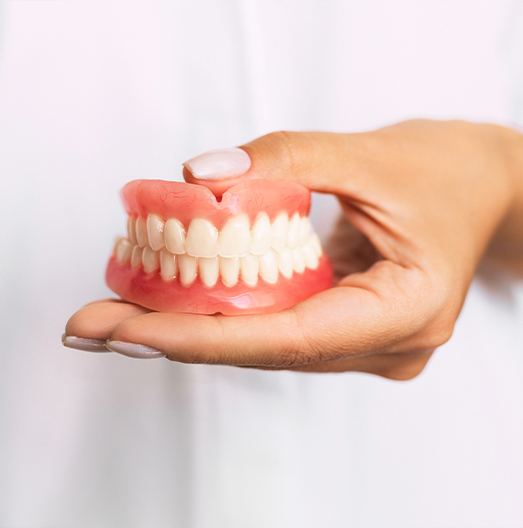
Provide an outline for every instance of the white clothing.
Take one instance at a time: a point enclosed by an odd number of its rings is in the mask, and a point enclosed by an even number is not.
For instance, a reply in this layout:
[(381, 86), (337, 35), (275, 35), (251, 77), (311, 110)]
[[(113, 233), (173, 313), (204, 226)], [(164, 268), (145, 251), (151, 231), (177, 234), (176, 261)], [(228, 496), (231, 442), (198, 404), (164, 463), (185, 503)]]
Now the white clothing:
[[(387, 528), (522, 528), (523, 517), (523, 283), (489, 269), (477, 277), (451, 340), (436, 353), (423, 374), (412, 382), (398, 383), (363, 374), (313, 375), (132, 360), (113, 354), (94, 354), (62, 348), (60, 338), (66, 319), (86, 301), (111, 296), (102, 279), (114, 236), (123, 233), (125, 216), (117, 192), (128, 181), (138, 178), (181, 179), (181, 162), (208, 149), (235, 146), (275, 129), (361, 131), (413, 117), (446, 118), (523, 123), (523, 3), (518, 1), (282, 0), (73, 1), (0, 2), (0, 207), (3, 227), (0, 231), (0, 527), (5, 528), (166, 528)], [(315, 197), (314, 223), (325, 234), (332, 220), (332, 197)]]

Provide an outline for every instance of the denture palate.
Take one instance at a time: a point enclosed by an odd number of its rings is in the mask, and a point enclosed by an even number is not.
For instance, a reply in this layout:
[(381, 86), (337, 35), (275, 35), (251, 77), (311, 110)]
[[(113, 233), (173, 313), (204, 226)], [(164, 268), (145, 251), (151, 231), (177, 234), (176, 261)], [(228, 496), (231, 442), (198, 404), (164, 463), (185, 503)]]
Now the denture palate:
[(186, 227), (176, 217), (165, 220), (151, 213), (147, 218), (129, 216), (127, 224), (128, 238), (121, 237), (116, 241), (114, 253), (119, 264), (128, 264), (135, 269), (142, 267), (146, 274), (159, 272), (164, 281), (179, 280), (183, 286), (189, 287), (198, 276), (205, 286), (213, 287), (220, 278), (225, 286), (232, 287), (240, 280), (254, 288), (260, 278), (269, 284), (277, 283), (280, 274), (287, 279), (291, 279), (294, 273), (303, 273), (306, 268), (317, 269), (322, 250), (318, 236), (312, 232), (309, 218), (295, 213), (290, 217), (285, 213), (281, 213), (271, 222), (266, 213), (260, 213), (251, 228), (248, 216), (242, 214), (232, 216), (219, 231), (208, 219), (194, 217)]

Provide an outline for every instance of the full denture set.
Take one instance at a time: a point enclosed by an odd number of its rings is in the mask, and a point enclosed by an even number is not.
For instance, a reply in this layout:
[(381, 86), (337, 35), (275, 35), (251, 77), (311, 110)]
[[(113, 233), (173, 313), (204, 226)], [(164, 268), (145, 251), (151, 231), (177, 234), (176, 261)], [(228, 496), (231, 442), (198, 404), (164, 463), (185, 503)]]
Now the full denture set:
[(279, 310), (290, 307), (313, 294), (330, 286), (332, 275), (330, 265), (322, 251), (319, 239), (312, 231), (308, 217), (310, 192), (297, 184), (256, 180), (248, 180), (227, 190), (220, 201), (205, 187), (183, 183), (152, 180), (137, 180), (126, 185), (122, 191), (122, 200), (128, 214), (128, 236), (117, 240), (106, 274), (108, 285), (126, 300), (157, 310), (213, 314), (219, 312), (226, 314), (257, 313)]

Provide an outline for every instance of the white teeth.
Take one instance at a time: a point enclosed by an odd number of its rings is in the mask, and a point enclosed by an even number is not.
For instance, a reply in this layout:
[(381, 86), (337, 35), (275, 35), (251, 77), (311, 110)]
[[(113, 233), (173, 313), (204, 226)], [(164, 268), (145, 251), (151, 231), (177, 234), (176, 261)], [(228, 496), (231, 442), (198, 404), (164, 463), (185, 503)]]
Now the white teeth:
[(285, 278), (290, 279), (293, 274), (293, 256), (291, 248), (285, 248), (279, 255), (279, 260), (278, 264), (279, 270)]
[(216, 257), (218, 253), (218, 230), (212, 223), (207, 220), (199, 218), (194, 218), (190, 223), (187, 234), (186, 241), (186, 250), (188, 254), (192, 256), (209, 258)]
[(178, 255), (178, 261), (180, 280), (181, 284), (186, 287), (190, 286), (196, 278), (197, 274), (197, 259), (186, 254)]
[(260, 275), (266, 282), (271, 283), (276, 283), (278, 279), (278, 258), (274, 250), (271, 249), (262, 256), (260, 258)]
[(268, 215), (265, 213), (261, 213), (258, 217), (252, 229), (251, 235), (252, 237), (252, 246), (251, 253), (255, 255), (262, 255), (268, 251), (271, 247), (272, 239), (272, 233), (271, 224)]
[(120, 264), (124, 264), (130, 261), (133, 249), (133, 246), (129, 240), (124, 238), (121, 238), (116, 245), (115, 251), (117, 260)]
[(132, 245), (136, 245), (137, 244), (136, 231), (136, 220), (134, 217), (130, 216), (129, 215), (127, 223), (127, 227), (128, 237)]
[(141, 267), (142, 263), (142, 258), (143, 248), (142, 248), (137, 245), (135, 245), (132, 250), (131, 259), (131, 266), (132, 268), (136, 268)]
[(299, 246), (303, 246), (306, 245), (310, 237), (311, 230), (311, 226), (310, 221), (308, 217), (302, 217), (300, 221), (299, 238)]
[(221, 230), (218, 240), (218, 252), (221, 257), (233, 257), (244, 256), (250, 253), (251, 245), (251, 240), (249, 220), (246, 215), (238, 215), (229, 220)]
[(305, 268), (305, 262), (303, 253), (301, 248), (296, 248), (292, 250), (293, 266), (294, 271), (298, 273), (303, 273), (303, 272)]
[(145, 273), (151, 273), (157, 270), (160, 264), (159, 259), (159, 252), (155, 251), (150, 247), (144, 247), (142, 255), (142, 261)]
[(320, 240), (317, 234), (313, 233), (310, 238), (309, 243), (309, 244), (314, 251), (318, 258), (321, 257), (322, 253), (323, 253)]
[(225, 258), (219, 258), (219, 265), (222, 282), (228, 287), (232, 287), (238, 282), (238, 278), (240, 269), (240, 261), (239, 257)]
[(171, 281), (177, 276), (178, 272), (178, 264), (177, 257), (165, 249), (161, 249), (160, 254), (161, 276), (166, 281)]
[(202, 281), (205, 285), (211, 287), (215, 285), (219, 277), (219, 267), (218, 256), (213, 258), (199, 258), (198, 260), (199, 274)]
[(241, 258), (241, 277), (244, 283), (250, 286), (256, 286), (258, 280), (258, 276), (260, 264), (260, 258), (255, 255), (248, 255)]
[(136, 232), (138, 245), (143, 248), (148, 245), (148, 238), (146, 222), (142, 217), (138, 217), (136, 223)]
[(158, 251), (164, 247), (164, 228), (165, 224), (159, 216), (155, 215), (149, 215), (146, 222), (148, 235), (149, 245), (153, 250)]
[(287, 238), (287, 243), (286, 245), (292, 249), (298, 246), (299, 242), (300, 226), (300, 218), (298, 213), (295, 213), (292, 217), (289, 223)]
[(287, 239), (287, 234), (289, 221), (286, 213), (281, 213), (274, 221), (272, 224), (272, 246), (276, 251), (281, 252), (286, 247)]
[(319, 263), (319, 259), (315, 251), (311, 246), (311, 244), (308, 244), (302, 247), (303, 255), (306, 267), (310, 269), (316, 269)]
[(168, 220), (165, 224), (164, 234), (165, 236), (165, 244), (167, 248), (171, 253), (179, 255), (185, 253), (185, 230), (182, 224), (176, 219), (173, 218)]

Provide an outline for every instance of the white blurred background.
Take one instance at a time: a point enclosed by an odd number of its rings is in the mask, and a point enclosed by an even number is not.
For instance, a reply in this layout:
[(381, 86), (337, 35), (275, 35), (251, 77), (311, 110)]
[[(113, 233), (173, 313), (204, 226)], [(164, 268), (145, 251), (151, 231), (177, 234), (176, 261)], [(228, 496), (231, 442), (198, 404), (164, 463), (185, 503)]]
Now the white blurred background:
[[(181, 179), (181, 162), (208, 149), (235, 146), (275, 129), (349, 131), (369, 129), (412, 117), (453, 118), (523, 124), (523, 2), (516, 0), (168, 0), (129, 1), (5, 0), (0, 3), (0, 473), (0, 527), (7, 528), (181, 527), (186, 528), (435, 527), (523, 527), (523, 284), (497, 270), (487, 269), (476, 279), (452, 340), (438, 351), (423, 375), (410, 383), (396, 383), (360, 374), (325, 375), (255, 372), (223, 367), (189, 366), (75, 351), (61, 347), (60, 337), (69, 316), (87, 301), (111, 295), (102, 277), (115, 235), (123, 233), (125, 217), (117, 193), (127, 181), (138, 178)], [(316, 229), (325, 236), (336, 213), (333, 198), (316, 196), (312, 212)]]

